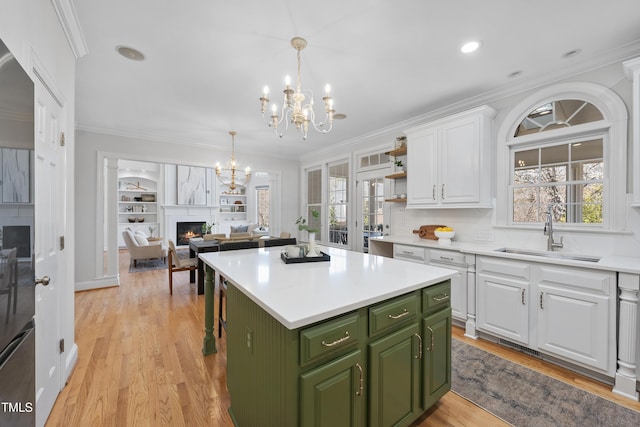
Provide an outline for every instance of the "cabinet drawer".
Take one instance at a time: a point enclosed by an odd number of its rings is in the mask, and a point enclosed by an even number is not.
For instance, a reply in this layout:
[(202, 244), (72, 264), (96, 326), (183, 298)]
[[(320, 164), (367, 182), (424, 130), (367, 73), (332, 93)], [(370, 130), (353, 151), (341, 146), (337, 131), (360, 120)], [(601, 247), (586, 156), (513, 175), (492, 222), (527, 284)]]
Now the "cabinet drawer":
[(387, 330), (414, 318), (420, 312), (418, 295), (415, 293), (411, 293), (380, 304), (369, 309), (369, 334), (372, 336), (382, 331)]
[(320, 324), (300, 331), (300, 353), (301, 365), (330, 354), (351, 349), (358, 340), (359, 328), (359, 317), (357, 313), (353, 313)]
[(398, 244), (394, 244), (394, 258), (407, 260), (421, 263), (425, 263), (425, 249), (420, 247)]
[(477, 273), (498, 274), (503, 277), (509, 277), (521, 280), (529, 281), (531, 276), (531, 265), (529, 262), (517, 261), (496, 257), (477, 257), (476, 268)]
[(423, 309), (425, 313), (433, 312), (450, 306), (451, 296), (451, 283), (448, 279), (447, 281), (427, 288), (422, 291)]
[(430, 249), (428, 258), (430, 262), (445, 263), (466, 266), (465, 254), (455, 251), (446, 250)]

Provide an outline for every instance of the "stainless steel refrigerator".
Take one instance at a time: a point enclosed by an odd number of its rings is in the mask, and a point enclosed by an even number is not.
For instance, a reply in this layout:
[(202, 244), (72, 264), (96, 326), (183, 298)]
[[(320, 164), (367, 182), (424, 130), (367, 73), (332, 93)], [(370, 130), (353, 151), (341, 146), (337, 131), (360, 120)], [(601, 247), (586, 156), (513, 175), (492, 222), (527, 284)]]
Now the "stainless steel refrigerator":
[(35, 426), (35, 340), (34, 317), (35, 312), (33, 247), (34, 239), (34, 170), (34, 85), (31, 79), (0, 39), (0, 426), (20, 427)]

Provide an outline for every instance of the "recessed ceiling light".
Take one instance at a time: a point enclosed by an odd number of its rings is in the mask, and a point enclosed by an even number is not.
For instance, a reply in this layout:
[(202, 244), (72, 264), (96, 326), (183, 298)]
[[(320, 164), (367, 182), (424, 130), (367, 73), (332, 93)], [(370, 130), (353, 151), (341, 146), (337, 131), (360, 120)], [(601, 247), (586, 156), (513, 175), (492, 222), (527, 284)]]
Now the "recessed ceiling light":
[(481, 43), (478, 41), (469, 41), (462, 46), (460, 50), (464, 53), (470, 53), (475, 51), (480, 47)]
[(125, 46), (116, 46), (116, 51), (124, 57), (131, 60), (137, 61), (141, 61), (145, 59), (145, 58), (144, 54), (137, 50), (133, 48)]
[(581, 53), (581, 49), (574, 49), (567, 52), (562, 55), (563, 58), (569, 58), (574, 57)]
[(522, 70), (519, 70), (509, 73), (507, 77), (510, 78), (515, 78), (520, 76), (524, 73), (523, 72)]

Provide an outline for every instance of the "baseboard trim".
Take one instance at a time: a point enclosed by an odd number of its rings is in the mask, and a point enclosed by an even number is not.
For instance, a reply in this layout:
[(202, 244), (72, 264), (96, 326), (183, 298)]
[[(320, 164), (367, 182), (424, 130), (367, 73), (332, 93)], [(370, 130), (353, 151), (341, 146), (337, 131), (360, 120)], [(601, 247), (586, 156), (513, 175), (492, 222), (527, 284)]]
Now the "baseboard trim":
[(94, 279), (89, 281), (77, 282), (74, 288), (76, 292), (89, 290), (98, 289), (109, 287), (119, 286), (119, 275), (114, 276), (110, 276), (102, 277), (98, 279)]

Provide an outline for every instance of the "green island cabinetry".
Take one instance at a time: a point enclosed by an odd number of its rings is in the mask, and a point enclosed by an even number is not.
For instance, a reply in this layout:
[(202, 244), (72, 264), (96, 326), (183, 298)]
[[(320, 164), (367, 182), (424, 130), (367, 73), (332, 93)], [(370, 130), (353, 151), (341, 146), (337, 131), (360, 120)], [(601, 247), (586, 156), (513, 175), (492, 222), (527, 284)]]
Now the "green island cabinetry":
[(230, 283), (228, 291), (227, 381), (231, 399), (230, 415), (237, 426), (401, 426), (411, 424), (450, 389), (451, 375), (451, 327), (450, 284), (449, 280), (290, 331)]

